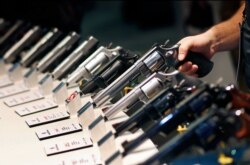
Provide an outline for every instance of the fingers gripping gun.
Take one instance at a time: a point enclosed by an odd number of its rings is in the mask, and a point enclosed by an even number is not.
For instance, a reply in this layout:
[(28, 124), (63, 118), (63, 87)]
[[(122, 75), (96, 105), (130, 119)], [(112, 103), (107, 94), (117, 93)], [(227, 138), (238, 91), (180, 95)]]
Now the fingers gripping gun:
[(125, 72), (112, 83), (102, 91), (97, 94), (93, 99), (93, 105), (98, 106), (102, 105), (111, 99), (115, 94), (121, 90), (131, 81), (140, 76), (148, 77), (150, 75), (154, 72), (164, 70), (174, 69), (186, 61), (190, 61), (197, 65), (198, 65), (199, 69), (197, 74), (201, 77), (209, 73), (213, 67), (213, 63), (207, 59), (203, 56), (190, 52), (185, 60), (180, 63), (177, 59), (178, 53), (179, 44), (174, 45), (169, 49), (166, 44), (163, 45), (156, 45), (151, 49), (133, 65)]

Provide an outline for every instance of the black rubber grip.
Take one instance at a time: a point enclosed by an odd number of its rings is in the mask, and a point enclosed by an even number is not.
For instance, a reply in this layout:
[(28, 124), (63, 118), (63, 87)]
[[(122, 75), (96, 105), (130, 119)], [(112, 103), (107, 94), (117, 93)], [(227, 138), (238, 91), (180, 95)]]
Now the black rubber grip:
[(203, 77), (207, 75), (212, 70), (214, 63), (202, 55), (198, 53), (189, 51), (188, 55), (186, 57), (183, 61), (179, 61), (176, 66), (177, 69), (180, 65), (181, 65), (188, 61), (192, 62), (192, 63), (197, 65), (198, 67), (198, 69), (196, 73), (197, 73), (198, 77)]

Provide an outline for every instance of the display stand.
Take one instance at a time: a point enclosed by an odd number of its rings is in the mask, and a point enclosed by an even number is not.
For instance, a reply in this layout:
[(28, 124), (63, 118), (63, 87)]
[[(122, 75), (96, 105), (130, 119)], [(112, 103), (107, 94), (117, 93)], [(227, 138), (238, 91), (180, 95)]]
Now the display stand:
[(31, 68), (25, 73), (24, 77), (24, 81), (27, 86), (31, 88), (37, 86), (38, 80), (38, 74), (36, 70), (37, 69)]
[(55, 102), (58, 104), (65, 104), (65, 98), (66, 98), (68, 94), (66, 84), (63, 82), (61, 82), (57, 87), (52, 90), (52, 94)]
[(6, 67), (2, 58), (0, 60), (0, 76), (6, 75), (7, 69), (6, 71)]
[(39, 87), (43, 95), (47, 95), (51, 94), (51, 92), (53, 89), (53, 81), (52, 77), (48, 74), (47, 74), (37, 83), (39, 83)]
[[(117, 149), (115, 139), (112, 132), (110, 130), (108, 133), (99, 140), (97, 144), (98, 144), (101, 156), (101, 160), (105, 161), (113, 155), (111, 154), (117, 151)], [(116, 158), (112, 160), (112, 164), (123, 164), (121, 157), (122, 156), (117, 156)]]
[(10, 78), (12, 81), (18, 81), (23, 79), (23, 69), (19, 63), (15, 63), (17, 64), (13, 64), (13, 65), (8, 71)]

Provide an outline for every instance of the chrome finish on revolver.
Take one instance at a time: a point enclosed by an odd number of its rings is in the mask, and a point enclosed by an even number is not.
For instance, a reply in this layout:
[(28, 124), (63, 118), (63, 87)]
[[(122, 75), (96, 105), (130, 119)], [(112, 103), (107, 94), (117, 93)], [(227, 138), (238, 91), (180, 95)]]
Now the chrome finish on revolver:
[(46, 70), (49, 66), (50, 65), (58, 59), (56, 58), (60, 58), (61, 55), (66, 51), (67, 51), (72, 48), (73, 44), (75, 44), (78, 40), (80, 37), (76, 32), (72, 32), (64, 38), (57, 46), (53, 49), (38, 63), (36, 69), (41, 72), (47, 71)]
[(26, 52), (25, 56), (21, 59), (21, 62), (22, 66), (27, 67), (31, 65), (37, 58), (42, 53), (44, 53), (44, 51), (54, 44), (55, 41), (60, 37), (61, 33), (57, 28), (53, 28), (42, 37), (30, 50)]
[(88, 58), (82, 63), (78, 67), (72, 74), (70, 74), (67, 80), (67, 84), (69, 85), (77, 82), (81, 79), (85, 79), (90, 80), (96, 72), (97, 72), (107, 63), (112, 59), (116, 57), (123, 48), (119, 46), (113, 49), (109, 49), (102, 46), (101, 46)]
[(99, 106), (103, 104), (113, 97), (114, 95), (125, 87), (129, 82), (138, 77), (142, 75), (146, 77), (152, 74), (153, 72), (168, 69), (175, 65), (177, 60), (174, 57), (178, 55), (178, 51), (179, 45), (174, 45), (174, 46), (170, 48), (166, 48), (166, 45), (156, 45), (150, 50), (133, 65), (125, 72), (112, 83), (102, 91), (97, 94), (93, 99), (93, 104), (94, 102), (95, 106)]
[[(159, 72), (156, 72), (153, 74), (135, 87), (135, 88), (126, 95), (123, 97), (104, 113), (107, 118), (113, 117), (112, 116), (136, 103), (137, 101), (141, 101), (144, 103), (146, 103), (155, 96), (163, 89), (169, 84), (170, 86), (171, 78), (166, 75), (164, 75)], [(169, 75), (172, 76), (172, 75), (173, 74)], [(177, 71), (176, 74), (178, 73)]]
[(94, 47), (98, 44), (98, 40), (92, 36), (87, 40), (85, 41), (76, 48), (62, 63), (60, 63), (58, 67), (52, 72), (52, 76), (56, 79), (61, 77), (61, 76), (65, 74), (65, 72), (69, 70), (72, 66), (73, 65), (83, 57), (89, 54), (89, 53), (93, 48)]

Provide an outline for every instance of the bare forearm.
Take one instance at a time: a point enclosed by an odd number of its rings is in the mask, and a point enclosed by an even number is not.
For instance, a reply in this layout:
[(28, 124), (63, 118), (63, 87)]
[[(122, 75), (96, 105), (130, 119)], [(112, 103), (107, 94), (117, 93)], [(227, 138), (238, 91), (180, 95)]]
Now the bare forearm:
[(239, 24), (242, 23), (242, 13), (246, 4), (243, 3), (236, 13), (229, 19), (219, 24), (214, 26), (205, 33), (212, 35), (213, 44), (212, 45), (212, 49), (216, 50), (214, 51), (216, 52), (234, 49), (235, 48), (238, 46), (240, 34), (240, 29)]

